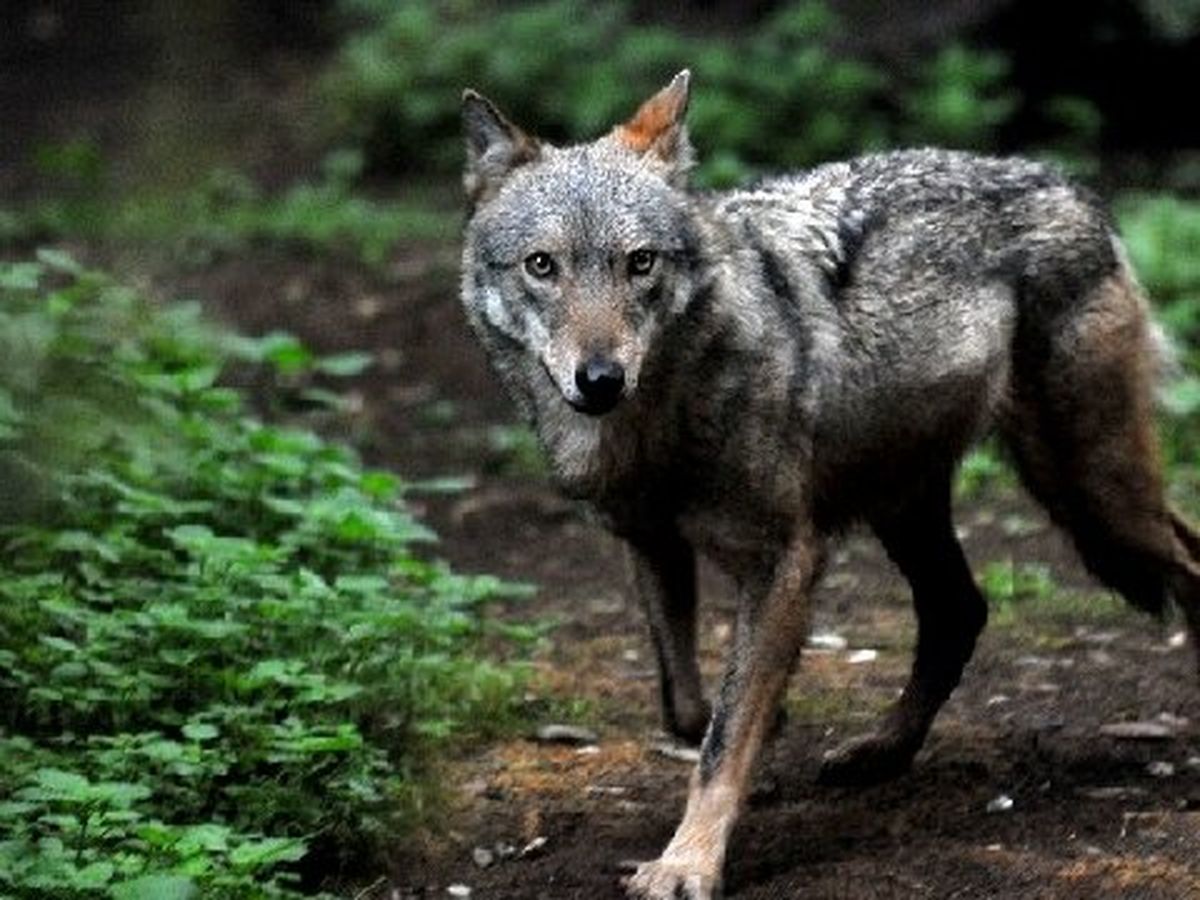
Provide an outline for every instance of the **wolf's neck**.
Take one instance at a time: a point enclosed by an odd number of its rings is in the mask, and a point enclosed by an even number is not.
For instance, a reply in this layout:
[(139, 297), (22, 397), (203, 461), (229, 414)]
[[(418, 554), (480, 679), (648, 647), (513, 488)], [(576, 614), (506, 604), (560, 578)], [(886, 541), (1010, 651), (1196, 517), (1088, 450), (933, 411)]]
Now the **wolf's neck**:
[(629, 399), (612, 412), (602, 417), (589, 417), (576, 412), (560, 400), (543, 405), (538, 411), (536, 425), (539, 437), (560, 486), (571, 495), (598, 501), (617, 492), (642, 490), (634, 482), (647, 479), (656, 468), (654, 461), (670, 451), (662, 446), (669, 433), (673, 414), (665, 405), (665, 399), (649, 390)]

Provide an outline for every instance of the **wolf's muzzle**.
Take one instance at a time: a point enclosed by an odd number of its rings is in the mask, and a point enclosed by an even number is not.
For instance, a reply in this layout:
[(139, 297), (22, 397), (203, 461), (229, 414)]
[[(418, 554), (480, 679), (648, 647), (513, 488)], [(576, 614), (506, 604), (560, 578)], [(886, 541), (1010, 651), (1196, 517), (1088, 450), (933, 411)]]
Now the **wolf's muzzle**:
[(621, 364), (613, 360), (602, 357), (592, 357), (576, 369), (575, 382), (582, 396), (582, 402), (574, 404), (576, 409), (590, 415), (601, 415), (613, 409), (621, 397), (625, 384), (625, 371)]

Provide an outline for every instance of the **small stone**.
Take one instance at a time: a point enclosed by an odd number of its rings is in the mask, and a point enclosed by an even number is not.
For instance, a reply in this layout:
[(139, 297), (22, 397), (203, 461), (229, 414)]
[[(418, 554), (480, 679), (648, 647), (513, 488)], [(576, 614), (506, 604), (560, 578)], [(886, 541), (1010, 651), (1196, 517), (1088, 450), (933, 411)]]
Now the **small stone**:
[(1000, 527), (1004, 534), (1013, 537), (1023, 537), (1038, 533), (1045, 530), (1044, 524), (1030, 520), (1018, 515), (1010, 515), (1003, 518), (1000, 522)]
[(602, 752), (599, 747), (595, 745), (586, 745), (581, 747), (576, 748), (574, 752), (576, 756), (591, 756), (598, 755)]
[(853, 651), (847, 655), (846, 660), (848, 664), (863, 664), (876, 661), (878, 657), (878, 651), (870, 648), (861, 648)]
[(537, 836), (523, 847), (517, 856), (522, 859), (531, 857), (541, 852), (548, 842), (548, 838), (544, 836)]
[(851, 572), (840, 571), (833, 573), (822, 580), (822, 588), (831, 590), (852, 589), (856, 587), (860, 579)]
[(628, 788), (622, 786), (612, 785), (601, 785), (593, 784), (587, 786), (586, 793), (591, 796), (623, 796), (628, 793)]
[(985, 846), (985, 850), (989, 852), (1003, 852), (1003, 845), (998, 843), (994, 843)]
[(637, 649), (630, 648), (623, 651), (622, 654), (622, 659), (626, 662), (635, 663), (640, 661), (641, 655)]
[(1030, 723), (1030, 727), (1034, 732), (1044, 734), (1059, 731), (1065, 728), (1065, 721), (1062, 716), (1053, 715), (1043, 715), (1034, 717)]
[(651, 745), (651, 749), (660, 755), (673, 760), (690, 764), (697, 764), (700, 759), (700, 751), (696, 748), (683, 746), (663, 741), (659, 741)]
[(1166, 761), (1156, 760), (1148, 763), (1146, 768), (1148, 773), (1152, 776), (1158, 778), (1167, 778), (1172, 777), (1175, 773), (1176, 769), (1173, 763)]
[(1186, 763), (1188, 767), (1195, 770), (1200, 771), (1200, 756), (1192, 756), (1188, 758), (1187, 763)]
[(359, 298), (354, 304), (354, 311), (359, 318), (366, 320), (373, 320), (377, 318), (383, 309), (383, 304), (379, 297), (369, 295)]
[(493, 851), (485, 847), (477, 847), (472, 850), (472, 858), (475, 865), (480, 868), (487, 868), (495, 862), (495, 855)]
[(1166, 711), (1159, 713), (1155, 720), (1178, 731), (1186, 729), (1190, 722), (1188, 718), (1176, 715)]
[(1089, 652), (1088, 657), (1089, 662), (1097, 667), (1106, 668), (1112, 667), (1115, 663), (1113, 656), (1107, 651), (1103, 649), (1097, 649)]
[(471, 888), (464, 884), (453, 884), (447, 887), (446, 892), (449, 896), (457, 898), (469, 898), (472, 893)]
[(1110, 723), (1100, 727), (1099, 732), (1103, 736), (1126, 740), (1143, 740), (1150, 741), (1167, 740), (1175, 736), (1176, 729), (1162, 722), (1148, 721)]
[(1009, 702), (1011, 698), (1009, 696), (1002, 694), (998, 694), (992, 696), (987, 699), (986, 704), (989, 707), (1004, 704)]
[(518, 852), (517, 848), (512, 843), (500, 841), (493, 845), (493, 850), (497, 859), (502, 860), (510, 859), (516, 856)]
[(1099, 786), (1091, 788), (1084, 788), (1077, 791), (1080, 796), (1094, 800), (1112, 800), (1145, 795), (1145, 789), (1129, 786)]
[(1031, 668), (1048, 669), (1054, 667), (1055, 663), (1054, 659), (1048, 657), (1033, 655), (1025, 655), (1019, 657), (1014, 660), (1013, 664), (1020, 667)]
[(486, 778), (479, 776), (471, 779), (462, 785), (462, 793), (468, 797), (475, 798), (485, 795), (489, 788), (489, 784)]
[(1175, 649), (1183, 648), (1187, 642), (1187, 631), (1180, 630), (1170, 635), (1166, 642), (1168, 647)]
[(986, 810), (989, 814), (1001, 813), (1011, 811), (1014, 806), (1014, 802), (1012, 798), (1005, 794), (1000, 794), (987, 803)]
[(1061, 691), (1061, 686), (1057, 683), (1045, 681), (1039, 681), (1030, 685), (1030, 689), (1039, 693), (1053, 694)]
[(560, 724), (547, 724), (537, 729), (536, 738), (539, 742), (546, 743), (581, 745), (589, 745), (598, 743), (598, 737), (595, 732), (583, 727)]
[(847, 645), (847, 640), (840, 635), (829, 632), (823, 633), (815, 633), (810, 636), (807, 643), (809, 648), (823, 650), (838, 651), (846, 649)]

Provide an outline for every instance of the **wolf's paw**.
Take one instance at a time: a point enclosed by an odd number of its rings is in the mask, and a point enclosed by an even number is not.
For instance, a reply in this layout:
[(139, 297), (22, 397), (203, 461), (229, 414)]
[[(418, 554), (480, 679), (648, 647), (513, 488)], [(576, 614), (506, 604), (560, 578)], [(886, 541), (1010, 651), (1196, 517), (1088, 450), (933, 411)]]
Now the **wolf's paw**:
[(657, 860), (641, 864), (635, 873), (623, 882), (628, 896), (640, 900), (720, 900), (720, 874), (701, 870), (694, 865), (682, 860), (675, 860), (664, 857)]
[(881, 783), (898, 777), (908, 770), (921, 743), (905, 735), (889, 732), (879, 732), (852, 738), (826, 754), (820, 772), (819, 779), (822, 784), (841, 786), (863, 786)]
[(711, 716), (711, 705), (706, 701), (702, 700), (695, 704), (687, 705), (679, 704), (672, 710), (664, 711), (664, 727), (667, 732), (688, 745), (699, 746), (704, 738)]

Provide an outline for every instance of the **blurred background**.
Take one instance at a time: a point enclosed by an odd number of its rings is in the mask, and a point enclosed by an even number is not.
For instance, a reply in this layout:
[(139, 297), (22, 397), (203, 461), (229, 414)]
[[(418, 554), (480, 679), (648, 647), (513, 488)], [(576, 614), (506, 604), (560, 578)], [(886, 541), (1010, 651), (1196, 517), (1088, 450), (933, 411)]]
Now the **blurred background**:
[[(410, 278), (400, 295), (452, 292), (462, 156), (458, 100), (464, 85), (482, 90), (527, 129), (553, 141), (583, 140), (604, 132), (685, 65), (696, 73), (690, 126), (700, 159), (694, 178), (702, 188), (730, 187), (758, 175), (895, 146), (930, 144), (1049, 158), (1111, 200), (1143, 279), (1184, 355), (1194, 365), (1200, 337), (1200, 124), (1186, 100), (1200, 72), (1200, 0), (1103, 0), (1078, 8), (1025, 0), (726, 2), (488, 2), (481, 0), (304, 0), (245, 4), (229, 0), (12, 0), (0, 13), (0, 247), (22, 250), (63, 240), (103, 265), (166, 278), (165, 289), (203, 287), (208, 307), (258, 333), (312, 305), (285, 296), (305, 292), (279, 258), (340, 260), (384, 291)], [(213, 263), (227, 269), (251, 249), (285, 271), (238, 278), (251, 299), (211, 289)], [(357, 340), (351, 321), (315, 319), (298, 328), (340, 346)], [(1168, 389), (1168, 409), (1182, 416), (1200, 409), (1200, 388), (1191, 376)], [(385, 417), (405, 434), (423, 416), (429, 391)], [(469, 366), (441, 378), (487, 395), (483, 379)], [(449, 317), (431, 328), (459, 328)]]
[[(1175, 502), (1200, 512), (1200, 123), (1200, 0), (895, 0), (669, 0), (502, 2), (483, 0), (8, 0), (0, 6), (0, 891), (29, 897), (396, 896), (458, 871), (470, 852), (418, 840), (445, 809), (446, 761), (539, 720), (591, 718), (628, 737), (650, 727), (655, 715), (644, 684), (596, 675), (638, 661), (640, 628), (621, 603), (619, 550), (551, 490), (535, 444), (499, 391), (457, 308), (461, 89), (475, 86), (525, 128), (553, 141), (584, 140), (606, 131), (685, 66), (695, 73), (690, 123), (702, 189), (890, 147), (929, 144), (1053, 159), (1110, 200), (1134, 261), (1182, 363), (1163, 387), (1165, 453)], [(985, 590), (999, 605), (1027, 595), (1052, 612), (1084, 606), (1069, 552), (1046, 550), (995, 449), (985, 447), (965, 464), (958, 497), (984, 525)], [(608, 635), (592, 658), (544, 649), (550, 619), (575, 636)], [(1029, 538), (1022, 563), (989, 558), (988, 539)], [(1072, 700), (1073, 706), (1118, 714), (1118, 696)], [(884, 564), (877, 555), (844, 576), (843, 592)], [(611, 870), (598, 870), (584, 897), (615, 889)], [(707, 667), (719, 660), (719, 628), (704, 631)], [(651, 801), (665, 830), (675, 800), (666, 792)], [(530, 897), (518, 876), (488, 897)], [(944, 858), (934, 845), (911, 857), (917, 870)], [(908, 619), (902, 596), (882, 632)], [(577, 702), (596, 682), (617, 695)], [(954, 798), (963, 778), (928, 793)], [(578, 855), (589, 863), (596, 848), (581, 836)], [(534, 602), (517, 578), (542, 585)], [(620, 851), (644, 853), (651, 834)]]
[(700, 177), (708, 184), (722, 184), (762, 169), (803, 166), (828, 158), (883, 146), (932, 142), (999, 151), (1053, 151), (1087, 174), (1188, 190), (1200, 184), (1200, 125), (1179, 102), (1193, 80), (1200, 41), (1200, 4), (1192, 0), (1103, 0), (1079, 9), (1015, 0), (874, 3), (852, 0), (805, 3), (769, 2), (488, 3), (481, 0), (307, 0), (254, 3), (154, 0), (12, 0), (0, 14), (0, 88), (6, 119), (0, 150), (6, 193), (42, 188), (50, 175), (105, 179), (120, 187), (190, 183), (219, 167), (235, 167), (269, 189), (314, 171), (323, 153), (335, 148), (360, 154), (363, 173), (412, 179), (453, 173), (459, 161), (456, 98), (463, 84), (475, 85), (551, 139), (580, 139), (603, 129), (677, 69), (690, 65), (698, 77), (692, 121), (704, 162)]

